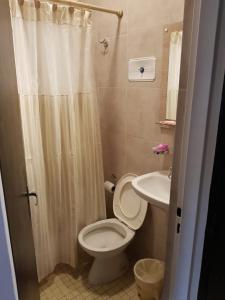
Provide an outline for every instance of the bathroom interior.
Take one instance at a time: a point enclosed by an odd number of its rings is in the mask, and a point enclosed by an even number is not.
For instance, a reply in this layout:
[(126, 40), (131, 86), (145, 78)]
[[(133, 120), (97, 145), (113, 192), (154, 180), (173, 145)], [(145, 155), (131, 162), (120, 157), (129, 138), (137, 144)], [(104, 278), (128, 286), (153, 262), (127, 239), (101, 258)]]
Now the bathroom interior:
[[(9, 0), (10, 5), (15, 59), (26, 162), (26, 168), (29, 191), (35, 191), (34, 201), (30, 201), (33, 236), (41, 300), (82, 299), (139, 299), (141, 292), (135, 282), (134, 266), (139, 260), (152, 259), (166, 268), (168, 217), (170, 206), (170, 188), (173, 160), (180, 72), (183, 66), (181, 62), (184, 7), (184, 0), (106, 0), (88, 0), (81, 3), (66, 1)], [(105, 7), (102, 12), (98, 7)]]

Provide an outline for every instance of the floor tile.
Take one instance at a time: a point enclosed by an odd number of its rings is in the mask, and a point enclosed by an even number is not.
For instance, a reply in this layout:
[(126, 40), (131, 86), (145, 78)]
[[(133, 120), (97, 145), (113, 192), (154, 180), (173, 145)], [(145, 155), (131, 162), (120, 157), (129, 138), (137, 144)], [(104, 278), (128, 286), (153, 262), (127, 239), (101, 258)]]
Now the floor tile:
[(107, 300), (109, 299), (114, 300), (118, 300), (116, 299), (127, 300), (131, 299), (134, 300), (138, 300), (133, 273), (130, 269), (125, 275), (110, 283), (99, 286), (91, 286), (88, 282), (88, 271), (84, 271), (80, 276), (75, 278), (71, 269), (66, 266), (62, 265), (41, 284), (40, 287), (41, 300)]

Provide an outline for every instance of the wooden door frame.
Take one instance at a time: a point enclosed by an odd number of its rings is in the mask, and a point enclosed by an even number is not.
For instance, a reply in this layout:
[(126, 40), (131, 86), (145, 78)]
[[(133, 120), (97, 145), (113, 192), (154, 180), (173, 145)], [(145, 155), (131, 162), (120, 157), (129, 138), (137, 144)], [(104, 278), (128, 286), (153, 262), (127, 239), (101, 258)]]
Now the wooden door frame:
[(8, 224), (6, 212), (4, 195), (1, 177), (1, 172), (0, 174), (0, 243), (1, 247), (0, 264), (0, 268), (2, 273), (0, 275), (0, 293), (4, 300), (18, 300), (18, 296), (16, 280), (14, 267), (13, 262), (12, 252)]
[[(184, 113), (182, 131), (179, 128), (179, 121), (177, 125), (176, 146), (181, 148), (183, 153), (182, 161), (174, 160), (174, 169), (175, 173), (172, 182), (170, 218), (167, 259), (168, 267), (165, 283), (164, 295), (163, 299), (168, 300), (193, 300), (197, 299), (198, 288), (206, 224), (211, 180), (213, 167), (220, 108), (222, 94), (224, 70), (225, 70), (225, 35), (221, 33), (225, 25), (225, 8), (223, 0), (193, 0), (193, 26), (191, 44), (186, 46), (190, 46), (190, 51), (189, 70)], [(178, 239), (176, 232), (177, 219), (176, 215), (177, 203), (182, 204), (181, 232)], [(187, 7), (192, 1), (186, 1)], [(180, 178), (179, 185), (177, 181), (176, 178)], [(183, 140), (183, 144), (178, 142)], [(175, 198), (179, 195), (180, 199)], [(185, 30), (191, 30), (189, 27)]]
[(19, 98), (17, 84), (16, 71), (14, 55), (13, 39), (9, 4), (9, 0), (1, 0), (0, 3), (0, 92), (0, 159), (2, 179), (2, 184), (3, 188), (9, 228), (17, 287), (19, 299), (24, 300), (36, 300), (40, 299), (34, 245), (32, 231), (32, 225), (30, 215), (30, 210), (29, 199), (27, 193), (27, 184), (25, 160)]

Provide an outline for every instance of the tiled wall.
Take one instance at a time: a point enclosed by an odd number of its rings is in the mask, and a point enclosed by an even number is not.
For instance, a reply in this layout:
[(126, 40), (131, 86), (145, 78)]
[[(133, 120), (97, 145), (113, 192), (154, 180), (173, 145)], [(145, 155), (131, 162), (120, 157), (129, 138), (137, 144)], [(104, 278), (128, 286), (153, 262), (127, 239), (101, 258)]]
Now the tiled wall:
[[(102, 47), (96, 40), (96, 62), (97, 82), (99, 94), (101, 118), (103, 142), (104, 164), (105, 177), (109, 179), (112, 173), (119, 177), (127, 172), (132, 172), (140, 174), (159, 169), (167, 168), (171, 165), (172, 155), (165, 157), (158, 157), (153, 154), (151, 150), (153, 146), (161, 142), (168, 142), (173, 152), (173, 139), (174, 133), (172, 130), (160, 129), (156, 123), (160, 117), (160, 97), (161, 75), (162, 71), (161, 64), (163, 45), (164, 26), (169, 23), (173, 23), (182, 20), (182, 13), (183, 1), (177, 0), (163, 1), (153, 0), (149, 1), (119, 0), (106, 2), (99, 0), (94, 3), (116, 8), (123, 8), (125, 13), (120, 25), (115, 16), (95, 13), (95, 25), (97, 33), (97, 40), (108, 37), (110, 41), (109, 52), (105, 56), (102, 52)], [(156, 75), (156, 81), (151, 83), (147, 82), (142, 82), (132, 83), (127, 80), (127, 63), (129, 58), (148, 56), (152, 55), (157, 58)]]
[[(174, 129), (161, 129), (156, 123), (160, 117), (160, 94), (161, 80), (163, 72), (162, 67), (163, 41), (164, 29), (166, 25), (182, 21), (184, 0), (109, 0), (105, 1), (99, 0), (91, 0), (95, 4), (124, 10), (124, 16), (119, 24), (116, 16), (94, 12), (94, 24), (96, 36), (95, 65), (100, 108), (105, 178), (109, 180), (114, 173), (118, 178), (128, 172), (140, 174), (171, 167), (172, 162)], [(167, 214), (156, 208), (149, 209), (144, 225), (138, 232), (135, 240), (132, 244), (132, 253), (139, 257), (144, 256), (152, 256), (161, 258), (165, 257), (166, 231)], [(127, 78), (128, 59), (145, 56), (153, 56), (157, 57), (156, 74), (156, 80), (152, 82), (129, 82)], [(159, 143), (169, 143), (171, 150), (170, 154), (165, 156), (157, 156), (152, 153), (152, 147)], [(108, 54), (103, 54), (103, 48), (97, 41), (105, 37), (109, 38), (110, 42)], [(108, 195), (107, 199), (108, 217), (112, 216), (112, 200)]]

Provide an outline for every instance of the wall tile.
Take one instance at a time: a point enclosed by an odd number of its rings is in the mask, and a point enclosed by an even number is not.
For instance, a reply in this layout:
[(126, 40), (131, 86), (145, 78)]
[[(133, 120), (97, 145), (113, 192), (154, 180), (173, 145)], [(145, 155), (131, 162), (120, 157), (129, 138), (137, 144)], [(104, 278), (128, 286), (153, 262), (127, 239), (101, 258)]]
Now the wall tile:
[(156, 145), (157, 144), (151, 141), (148, 141), (142, 138), (133, 137), (131, 136), (127, 136), (126, 147), (126, 155), (127, 153), (126, 162), (126, 172), (131, 172), (135, 173), (139, 175), (143, 174), (162, 169), (163, 158), (164, 157), (155, 155), (152, 151), (152, 147)]
[(137, 5), (137, 2), (133, 0), (128, 0), (128, 25), (129, 31), (131, 28), (131, 30), (136, 27), (148, 27), (148, 28), (155, 25), (156, 24), (161, 24), (166, 23), (166, 14), (162, 0), (153, 1), (139, 0)]
[(101, 46), (97, 40), (96, 44), (96, 54), (95, 67), (97, 74), (97, 81), (99, 87), (124, 87), (127, 82), (127, 36), (121, 36), (116, 38), (110, 38), (109, 45), (109, 50), (107, 54), (102, 54), (102, 44)]
[(181, 22), (183, 21), (184, 9), (184, 1), (178, 0), (170, 0), (164, 1), (162, 0), (163, 2), (164, 7), (167, 20), (168, 25), (169, 24), (172, 23)]
[(109, 8), (117, 10), (123, 10), (124, 14), (122, 18), (123, 19), (120, 19), (116, 16), (114, 15), (97, 12), (94, 13), (94, 27), (96, 28), (97, 34), (98, 39), (101, 39), (105, 37), (113, 37), (126, 34), (127, 32), (127, 18), (128, 20), (127, 13), (127, 0), (107, 0), (107, 6), (105, 2), (103, 5), (103, 2), (99, 0), (95, 0), (95, 5), (104, 6), (108, 8)]
[(161, 128), (161, 134), (162, 140), (160, 140), (164, 143), (168, 144), (171, 151), (173, 153), (174, 144), (175, 128)]
[(135, 28), (128, 32), (128, 39), (127, 48), (128, 58), (136, 57), (155, 56), (158, 58), (161, 58), (162, 52), (163, 41), (164, 31), (163, 32), (164, 28), (162, 25), (157, 26), (155, 25), (149, 28), (144, 26), (142, 27)]
[(124, 88), (99, 88), (100, 107), (101, 125), (102, 129), (106, 132), (118, 133), (122, 133), (125, 134), (126, 126), (126, 89)]
[(137, 2), (133, 0), (128, 0), (128, 28), (131, 29), (135, 27), (144, 27), (142, 26), (150, 27), (156, 24), (166, 24), (172, 22), (177, 22), (182, 21), (183, 15), (183, 9), (184, 1), (174, 0), (166, 0), (168, 1), (161, 0), (149, 1), (143, 0), (139, 0), (137, 5)]
[(126, 144), (125, 142), (126, 138), (125, 134), (117, 134), (107, 131), (108, 132), (104, 131), (102, 132), (103, 156), (104, 167), (105, 179), (107, 180), (111, 180), (111, 174), (115, 174), (117, 178), (121, 178), (124, 173), (126, 164)]
[(106, 212), (107, 218), (115, 218), (115, 216), (113, 212), (113, 195), (112, 195), (107, 192), (105, 193), (106, 203)]
[(142, 88), (128, 88), (127, 94), (126, 107), (127, 132), (128, 135), (147, 139), (148, 140), (160, 141), (159, 138), (161, 133), (160, 128), (156, 122), (159, 121), (160, 111), (159, 112), (160, 106), (160, 89)]

